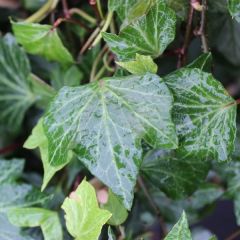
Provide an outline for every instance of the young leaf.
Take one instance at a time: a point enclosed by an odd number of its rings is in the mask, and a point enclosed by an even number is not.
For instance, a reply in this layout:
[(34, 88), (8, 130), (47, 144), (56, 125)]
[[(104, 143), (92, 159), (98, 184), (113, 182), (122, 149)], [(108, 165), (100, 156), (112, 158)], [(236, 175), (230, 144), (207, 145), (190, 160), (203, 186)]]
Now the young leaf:
[(119, 35), (108, 33), (102, 33), (104, 39), (107, 43), (112, 51), (117, 55), (119, 60), (134, 60), (136, 53), (144, 55), (149, 55), (154, 57), (158, 57), (165, 50), (167, 46), (171, 43), (175, 36), (175, 28), (176, 18), (174, 12), (164, 4), (158, 1), (155, 5), (153, 5), (147, 14), (142, 16), (136, 20), (131, 23), (120, 31)]
[(120, 62), (116, 62), (118, 65), (125, 69), (129, 72), (133, 74), (140, 75), (142, 75), (148, 72), (153, 73), (157, 73), (157, 66), (154, 62), (150, 56), (147, 56), (136, 54), (136, 58), (134, 61)]
[(210, 166), (209, 162), (203, 160), (198, 158), (177, 158), (174, 152), (161, 150), (155, 150), (151, 151), (145, 156), (141, 169), (146, 178), (150, 180), (154, 185), (156, 187), (160, 188), (164, 192), (170, 197), (175, 199), (185, 197), (193, 193), (199, 185), (205, 181), (207, 174), (209, 170)]
[(50, 25), (43, 25), (35, 23), (17, 22), (11, 22), (14, 34), (17, 40), (24, 48), (28, 53), (39, 55), (51, 61), (56, 61), (64, 65), (72, 64), (74, 60), (69, 52), (64, 46), (61, 40), (58, 35), (57, 30)]
[(59, 218), (57, 212), (52, 211), (40, 208), (17, 208), (10, 210), (7, 215), (10, 222), (14, 225), (21, 227), (41, 227), (43, 234), (45, 240), (57, 240), (55, 239), (62, 240), (63, 238), (62, 229)]
[(128, 216), (128, 212), (127, 211), (118, 197), (110, 190), (109, 191), (108, 202), (102, 207), (106, 210), (107, 210), (112, 213), (112, 217), (109, 219), (108, 224), (112, 225), (116, 225), (117, 226), (121, 224), (126, 220)]
[(17, 131), (20, 127), (24, 117), (25, 113), (28, 109), (36, 100), (31, 88), (31, 85), (29, 77), (30, 75), (30, 69), (29, 62), (26, 55), (22, 49), (17, 45), (14, 38), (10, 35), (6, 35), (4, 38), (0, 38), (0, 123), (5, 124), (3, 125), (13, 131)]
[(228, 8), (230, 13), (233, 18), (235, 18), (240, 24), (240, 0), (228, 0)]
[(42, 187), (42, 191), (44, 190), (49, 182), (56, 172), (60, 170), (71, 161), (73, 153), (70, 150), (68, 154), (66, 162), (58, 166), (54, 166), (50, 165), (48, 158), (49, 154), (48, 153), (48, 140), (46, 136), (45, 135), (42, 124), (42, 119), (40, 119), (38, 123), (32, 131), (32, 133), (27, 140), (24, 145), (25, 148), (30, 149), (34, 149), (39, 147), (44, 170), (43, 182)]
[(183, 212), (181, 217), (177, 223), (176, 223), (172, 229), (168, 234), (164, 240), (192, 240), (191, 233), (189, 229), (188, 224), (187, 218), (185, 212)]
[(212, 75), (204, 72), (198, 69), (181, 69), (165, 77), (165, 81), (169, 88), (171, 89), (175, 99), (173, 113), (173, 117), (177, 127), (177, 132), (179, 137), (180, 147), (177, 151), (181, 156), (188, 157), (197, 157), (205, 159), (214, 159), (222, 161), (230, 159), (230, 157), (234, 149), (234, 143), (236, 132), (236, 105), (234, 100), (228, 94), (221, 84), (221, 83), (215, 80)]
[(70, 197), (66, 198), (62, 206), (66, 214), (65, 216), (66, 220), (66, 225), (69, 232), (76, 240), (81, 240), (85, 239), (92, 240), (97, 240), (101, 232), (102, 227), (108, 220), (111, 216), (111, 213), (106, 210), (101, 210), (98, 206), (97, 200), (94, 188), (85, 180), (83, 180), (75, 192), (71, 193)]
[(147, 142), (154, 147), (173, 148), (177, 148), (177, 139), (175, 131), (175, 127), (171, 119), (172, 97), (170, 92), (163, 81), (156, 75), (149, 73), (143, 76), (130, 76), (119, 78), (106, 78), (97, 82), (76, 88), (65, 87), (61, 89), (43, 119), (43, 125), (45, 133), (48, 139), (49, 149), (49, 163), (54, 166), (58, 166), (66, 163), (68, 151), (72, 149), (91, 172), (112, 189), (112, 191), (123, 199), (126, 208), (130, 209), (133, 196), (133, 188), (135, 184), (142, 153), (140, 142), (142, 138)]

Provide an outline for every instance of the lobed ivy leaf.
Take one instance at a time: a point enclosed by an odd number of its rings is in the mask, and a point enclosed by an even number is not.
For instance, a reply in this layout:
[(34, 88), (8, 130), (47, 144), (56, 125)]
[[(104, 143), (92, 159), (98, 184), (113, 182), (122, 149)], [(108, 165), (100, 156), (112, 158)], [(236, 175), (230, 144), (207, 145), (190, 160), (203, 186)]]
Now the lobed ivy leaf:
[(73, 151), (69, 151), (66, 162), (58, 166), (54, 166), (50, 165), (48, 158), (49, 157), (48, 150), (48, 140), (44, 132), (42, 123), (42, 119), (40, 119), (38, 123), (34, 128), (32, 131), (32, 133), (28, 138), (24, 144), (24, 147), (28, 149), (32, 149), (39, 148), (43, 165), (44, 173), (43, 177), (43, 181), (41, 190), (43, 191), (46, 187), (49, 182), (56, 172), (60, 170), (71, 161), (73, 155), (72, 152)]
[(51, 61), (56, 61), (64, 65), (68, 65), (74, 62), (73, 58), (69, 52), (64, 46), (58, 34), (57, 29), (49, 25), (43, 25), (35, 23), (15, 22), (11, 21), (12, 26), (14, 34), (17, 40), (24, 48), (28, 53), (39, 55)]
[(192, 240), (191, 233), (189, 229), (188, 224), (187, 218), (185, 212), (183, 212), (181, 217), (177, 223), (176, 223), (172, 229), (165, 238), (164, 240)]
[(117, 226), (121, 224), (126, 220), (128, 216), (128, 212), (127, 211), (123, 205), (120, 199), (110, 190), (109, 191), (108, 201), (107, 203), (103, 205), (103, 209), (107, 210), (112, 213), (112, 215), (108, 222), (108, 224)]
[(145, 177), (156, 187), (161, 189), (169, 197), (174, 199), (186, 197), (193, 193), (199, 185), (203, 183), (207, 176), (210, 166), (209, 162), (204, 161), (200, 158), (195, 157), (193, 158), (176, 158), (174, 151), (152, 150), (145, 156), (141, 169)]
[(108, 228), (108, 240), (116, 240), (116, 238), (110, 226)]
[(157, 69), (158, 67), (154, 62), (150, 56), (147, 56), (136, 54), (136, 59), (132, 61), (122, 62), (116, 62), (118, 65), (125, 69), (129, 72), (133, 74), (140, 75), (142, 75), (148, 72), (153, 73), (157, 73)]
[(112, 52), (116, 54), (119, 60), (134, 60), (136, 53), (143, 55), (149, 55), (153, 57), (159, 57), (166, 48), (173, 40), (175, 36), (175, 31), (176, 17), (173, 11), (160, 1), (156, 1), (158, 2), (152, 6), (148, 13), (140, 17), (136, 20), (132, 22), (120, 31), (119, 35), (108, 33), (102, 33), (104, 39), (109, 46)]
[(20, 159), (6, 160), (0, 158), (0, 164), (1, 170), (5, 170), (4, 171), (0, 178), (0, 212), (7, 212), (8, 210), (18, 206), (21, 207), (26, 206), (30, 206), (43, 203), (50, 198), (49, 197), (41, 193), (35, 188), (31, 184), (23, 183), (19, 182), (19, 178), (22, 174), (23, 169), (24, 165), (24, 160)]
[(78, 187), (76, 191), (71, 193), (70, 197), (65, 199), (62, 207), (66, 213), (65, 217), (66, 221), (66, 225), (69, 232), (76, 240), (81, 240), (85, 239), (92, 240), (97, 240), (101, 232), (102, 226), (108, 221), (112, 214), (109, 211), (100, 209), (98, 206), (96, 195), (94, 188), (84, 179)]
[(57, 212), (51, 211), (46, 209), (38, 208), (16, 208), (11, 210), (10, 210), (7, 215), (10, 222), (14, 225), (21, 227), (41, 227), (43, 234), (45, 240), (63, 240), (63, 236), (61, 224), (58, 216)]
[(115, 194), (121, 197), (126, 208), (130, 209), (133, 197), (133, 190), (141, 161), (142, 151), (140, 141), (143, 139), (154, 147), (172, 148), (176, 148), (178, 143), (174, 125), (171, 118), (172, 96), (165, 84), (157, 75), (148, 73), (143, 76), (130, 76), (119, 78), (106, 78), (97, 82), (83, 86), (73, 88), (67, 87), (62, 88), (50, 106), (43, 119), (43, 128), (48, 139), (49, 163), (53, 166), (58, 166), (66, 163), (69, 150), (73, 150), (81, 162), (83, 162), (88, 169), (103, 182), (112, 189)]
[(33, 240), (35, 239), (29, 236), (26, 236), (21, 230), (21, 229), (17, 227), (12, 225), (8, 220), (6, 215), (4, 214), (0, 214), (0, 239), (3, 240)]
[(240, 0), (228, 0), (228, 8), (230, 13), (233, 18), (235, 18), (240, 24)]
[(171, 89), (175, 99), (173, 113), (173, 118), (177, 126), (177, 131), (179, 138), (180, 145), (177, 151), (180, 156), (191, 158), (192, 157), (198, 157), (204, 159), (215, 159), (221, 161), (229, 160), (234, 148), (234, 143), (236, 132), (236, 104), (234, 100), (226, 91), (223, 87), (220, 82), (216, 81), (211, 74), (206, 73), (198, 69), (181, 69), (165, 77), (165, 81), (168, 87)]
[(28, 109), (36, 100), (32, 90), (30, 79), (30, 67), (29, 62), (26, 55), (22, 49), (17, 45), (14, 38), (10, 35), (6, 35), (4, 38), (0, 38), (0, 123), (6, 127), (13, 131), (18, 131), (20, 127), (23, 120), (25, 114)]

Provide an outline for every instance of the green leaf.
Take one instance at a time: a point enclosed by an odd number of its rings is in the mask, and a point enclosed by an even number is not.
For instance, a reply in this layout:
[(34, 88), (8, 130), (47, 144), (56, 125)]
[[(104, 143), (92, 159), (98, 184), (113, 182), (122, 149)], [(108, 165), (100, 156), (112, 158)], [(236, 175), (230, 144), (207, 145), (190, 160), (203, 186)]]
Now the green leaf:
[(187, 0), (164, 0), (168, 6), (174, 10), (177, 16), (180, 20), (185, 20), (187, 17), (189, 5)]
[(142, 16), (136, 20), (131, 23), (120, 31), (119, 35), (108, 33), (102, 33), (104, 39), (109, 46), (112, 52), (116, 54), (119, 60), (134, 60), (136, 53), (143, 55), (149, 55), (153, 57), (159, 57), (166, 48), (173, 40), (175, 36), (175, 28), (176, 18), (174, 12), (164, 4), (158, 1), (149, 11), (147, 14)]
[(20, 228), (17, 227), (12, 225), (8, 220), (6, 215), (4, 214), (0, 214), (0, 239), (3, 240), (34, 240), (34, 239), (30, 237), (23, 234)]
[(62, 229), (59, 218), (57, 212), (52, 211), (40, 208), (17, 208), (10, 210), (7, 215), (10, 222), (14, 225), (21, 227), (36, 227), (40, 226), (42, 230), (43, 234), (45, 240), (57, 240), (55, 239), (62, 240), (63, 238)]
[(94, 188), (85, 180), (83, 180), (75, 192), (71, 193), (70, 197), (66, 198), (62, 206), (66, 214), (65, 217), (66, 221), (66, 225), (69, 232), (76, 240), (81, 240), (85, 239), (92, 240), (97, 240), (101, 232), (102, 227), (108, 220), (111, 216), (111, 213), (106, 210), (101, 210), (98, 206), (97, 200)]
[[(239, 69), (240, 63), (240, 25), (237, 21), (233, 21), (232, 17), (227, 13), (218, 12), (216, 13), (209, 13), (207, 32), (211, 49), (214, 49), (215, 54), (219, 57), (215, 58), (219, 63), (223, 59), (228, 60), (223, 62), (222, 67), (226, 67), (226, 63), (231, 64)], [(218, 1), (213, 0), (217, 3)]]
[(108, 224), (117, 226), (121, 224), (126, 220), (128, 216), (128, 212), (127, 211), (118, 197), (110, 190), (109, 191), (108, 201), (103, 207), (103, 209), (107, 210), (112, 213), (112, 217), (109, 219)]
[(24, 48), (28, 53), (39, 55), (51, 61), (56, 61), (64, 65), (72, 64), (74, 60), (71, 55), (68, 51), (64, 46), (59, 36), (56, 28), (54, 28), (50, 25), (43, 25), (35, 23), (15, 22), (11, 21), (12, 26), (14, 34), (17, 40)]
[(4, 124), (5, 128), (8, 128), (13, 131), (17, 131), (20, 127), (24, 117), (25, 113), (28, 109), (35, 101), (35, 97), (33, 93), (32, 94), (31, 83), (29, 77), (30, 73), (30, 69), (29, 62), (26, 55), (22, 49), (17, 45), (14, 38), (10, 35), (6, 35), (4, 38), (0, 38), (0, 123)]
[(75, 66), (72, 66), (66, 70), (65, 68), (61, 68), (58, 64), (53, 70), (51, 74), (51, 84), (56, 90), (60, 90), (63, 86), (79, 86), (81, 81), (83, 77), (83, 73)]
[(237, 224), (239, 227), (240, 223), (240, 194), (237, 192), (234, 197), (234, 202), (233, 200), (234, 206), (234, 212), (236, 219)]
[(44, 132), (42, 123), (42, 119), (40, 119), (38, 123), (34, 128), (32, 131), (32, 133), (26, 141), (24, 145), (25, 148), (30, 149), (34, 149), (39, 147), (44, 170), (43, 182), (42, 187), (42, 191), (44, 190), (49, 182), (56, 172), (60, 170), (71, 161), (72, 157), (73, 156), (71, 151), (68, 153), (66, 162), (58, 166), (54, 166), (50, 165), (48, 158), (49, 154), (48, 153), (48, 140)]
[(24, 160), (22, 159), (16, 159), (8, 160), (0, 159), (0, 167), (1, 171), (0, 180), (0, 185), (7, 182), (11, 182), (17, 179), (22, 173), (24, 166)]
[(150, 56), (147, 56), (136, 54), (136, 58), (134, 61), (122, 62), (116, 62), (117, 64), (128, 71), (133, 74), (140, 75), (142, 75), (148, 72), (153, 73), (157, 73), (157, 69), (158, 67), (154, 62)]
[(211, 72), (212, 64), (212, 54), (210, 53), (203, 53), (203, 54), (199, 56), (199, 57), (189, 64), (186, 66), (189, 68), (198, 68), (202, 70), (207, 72)]
[(165, 81), (168, 87), (171, 89), (175, 99), (173, 113), (173, 119), (177, 126), (177, 131), (179, 139), (180, 145), (177, 151), (181, 156), (188, 157), (198, 157), (203, 159), (214, 159), (222, 161), (230, 159), (230, 157), (234, 149), (234, 143), (236, 132), (236, 104), (233, 98), (229, 96), (225, 89), (223, 87), (220, 82), (216, 81), (211, 74), (205, 73), (198, 69), (181, 69), (165, 77)]
[(191, 233), (189, 229), (188, 224), (187, 218), (185, 212), (183, 212), (181, 217), (177, 223), (176, 223), (172, 229), (168, 234), (164, 240), (192, 240)]
[(49, 85), (35, 75), (33, 74), (31, 74), (30, 80), (31, 82), (33, 91), (36, 97), (36, 105), (41, 109), (45, 109), (48, 105), (49, 103), (55, 95), (56, 93), (54, 89)]
[(29, 184), (19, 182), (19, 178), (22, 174), (23, 169), (24, 165), (24, 160), (20, 159), (6, 160), (0, 159), (0, 167), (3, 172), (0, 178), (0, 212), (7, 212), (8, 210), (17, 206), (30, 206), (43, 203), (50, 198), (44, 194), (40, 193), (36, 188)]
[(141, 169), (144, 175), (149, 181), (153, 183), (155, 187), (160, 188), (164, 192), (170, 197), (174, 199), (178, 198), (182, 198), (187, 196), (193, 193), (199, 185), (205, 181), (208, 172), (210, 167), (210, 164), (200, 158), (176, 158), (174, 151), (155, 150), (151, 150), (145, 157)]
[(240, 0), (228, 0), (228, 8), (230, 13), (233, 18), (235, 18), (240, 24)]
[(73, 149), (77, 156), (94, 175), (111, 188), (114, 193), (121, 197), (126, 208), (130, 209), (132, 203), (133, 193), (139, 166), (141, 162), (142, 151), (140, 141), (143, 139), (154, 147), (173, 148), (177, 148), (177, 139), (175, 131), (175, 127), (171, 119), (171, 109), (173, 100), (170, 92), (163, 81), (156, 75), (149, 73), (143, 76), (131, 76), (119, 78), (106, 78), (94, 83), (74, 88), (66, 87), (62, 88), (50, 106), (48, 111), (43, 118), (43, 128), (48, 139), (49, 149), (49, 163), (54, 166), (58, 166), (66, 163), (68, 151)]

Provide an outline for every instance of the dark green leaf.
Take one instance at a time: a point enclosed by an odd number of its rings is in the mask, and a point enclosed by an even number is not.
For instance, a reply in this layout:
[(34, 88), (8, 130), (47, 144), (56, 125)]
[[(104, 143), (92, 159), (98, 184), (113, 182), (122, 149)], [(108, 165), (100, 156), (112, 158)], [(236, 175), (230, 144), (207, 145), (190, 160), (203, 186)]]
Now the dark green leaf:
[(68, 151), (72, 149), (91, 172), (112, 189), (113, 192), (122, 198), (127, 209), (130, 209), (133, 196), (133, 189), (141, 160), (141, 154), (142, 154), (140, 142), (142, 138), (151, 145), (155, 147), (172, 148), (177, 148), (177, 138), (175, 132), (175, 127), (171, 119), (171, 109), (173, 100), (170, 92), (163, 81), (156, 75), (149, 73), (143, 76), (131, 76), (119, 78), (107, 78), (91, 84), (75, 88), (65, 87), (61, 90), (51, 105), (43, 120), (43, 124), (44, 130), (48, 139), (49, 149), (49, 161), (51, 165), (56, 166), (66, 163)]
[(126, 220), (128, 216), (128, 212), (127, 211), (118, 197), (110, 190), (109, 191), (108, 202), (102, 207), (106, 210), (107, 210), (112, 213), (112, 217), (109, 219), (108, 224), (112, 225), (116, 225), (117, 226), (121, 224)]
[(152, 150), (145, 156), (143, 164), (141, 168), (146, 178), (150, 180), (154, 185), (156, 187), (160, 188), (164, 192), (171, 198), (180, 198), (185, 197), (193, 193), (196, 189), (205, 179), (209, 170), (209, 163), (198, 158), (176, 158), (174, 151)]
[(181, 156), (188, 157), (198, 157), (204, 159), (210, 159), (222, 161), (229, 160), (234, 148), (234, 142), (236, 134), (236, 105), (234, 100), (228, 94), (221, 84), (221, 83), (215, 80), (212, 75), (204, 72), (198, 69), (182, 69), (165, 77), (165, 81), (169, 88), (171, 89), (175, 99), (173, 114), (173, 118), (177, 126), (177, 132), (179, 137), (180, 147), (177, 151)]
[(212, 64), (212, 54), (210, 53), (205, 53), (199, 56), (199, 57), (189, 64), (186, 66), (189, 68), (198, 68), (202, 70), (207, 72), (211, 72)]
[(73, 59), (71, 55), (68, 51), (64, 46), (61, 40), (58, 35), (57, 30), (50, 25), (43, 25), (35, 23), (17, 22), (12, 22), (12, 28), (17, 40), (24, 48), (28, 53), (34, 54), (42, 56), (48, 60), (52, 61), (56, 61), (64, 65), (73, 63)]
[(76, 66), (72, 66), (66, 70), (57, 65), (53, 70), (51, 74), (51, 85), (57, 90), (61, 89), (64, 86), (79, 86), (81, 81), (83, 77), (83, 75)]
[(111, 216), (111, 213), (109, 211), (100, 209), (98, 206), (96, 195), (94, 188), (85, 180), (83, 180), (75, 192), (72, 192), (69, 198), (66, 198), (62, 206), (66, 214), (65, 217), (66, 221), (66, 225), (69, 232), (76, 240), (86, 239), (91, 240), (97, 240), (101, 232), (102, 227), (108, 220)]
[(175, 28), (176, 18), (174, 12), (164, 4), (160, 2), (158, 2), (151, 8), (147, 14), (139, 18), (124, 28), (120, 31), (119, 35), (108, 33), (102, 33), (104, 39), (107, 43), (112, 51), (117, 55), (119, 60), (134, 60), (136, 53), (143, 55), (149, 55), (155, 57), (159, 57), (166, 48), (173, 40), (175, 36)]
[(10, 222), (14, 225), (21, 227), (36, 227), (40, 226), (42, 230), (44, 237), (45, 240), (62, 240), (63, 238), (62, 229), (59, 218), (57, 212), (52, 211), (40, 208), (17, 208), (10, 210), (8, 213), (8, 218)]
[(239, 23), (240, 21), (240, 0), (228, 0), (228, 8), (230, 13), (233, 18), (235, 18)]
[(177, 223), (176, 223), (172, 229), (165, 238), (164, 240), (192, 240), (191, 233), (189, 229), (188, 224), (187, 218), (185, 212), (183, 212), (181, 217)]
[(30, 75), (30, 68), (28, 60), (23, 50), (16, 44), (15, 40), (12, 36), (8, 35), (6, 37), (0, 40), (0, 123), (14, 131), (19, 129), (24, 117), (25, 113), (28, 109), (36, 100), (31, 88)]
[(178, 18), (182, 19), (180, 20), (184, 20), (188, 17), (187, 16), (189, 5), (188, 0), (164, 0), (168, 6), (174, 10)]

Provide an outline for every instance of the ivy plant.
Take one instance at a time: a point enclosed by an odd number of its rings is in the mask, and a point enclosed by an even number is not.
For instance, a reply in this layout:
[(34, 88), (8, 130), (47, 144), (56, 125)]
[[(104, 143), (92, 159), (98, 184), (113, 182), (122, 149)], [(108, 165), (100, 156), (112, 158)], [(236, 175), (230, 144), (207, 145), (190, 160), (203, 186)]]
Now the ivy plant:
[[(240, 53), (240, 0), (175, 0), (110, 0), (106, 1), (42, 0), (33, 1), (25, 0), (18, 3), (0, 3), (0, 226), (0, 239), (86, 240), (117, 239), (128, 240), (143, 239), (188, 240), (197, 238), (193, 224), (210, 214), (217, 202), (226, 199), (232, 203), (236, 219), (236, 225), (240, 225), (240, 196), (239, 192), (240, 170), (240, 144), (238, 106), (240, 102), (239, 77)], [(204, 240), (223, 239), (219, 233), (212, 231)], [(239, 235), (239, 230), (228, 238)], [(152, 230), (157, 226), (157, 232)]]

